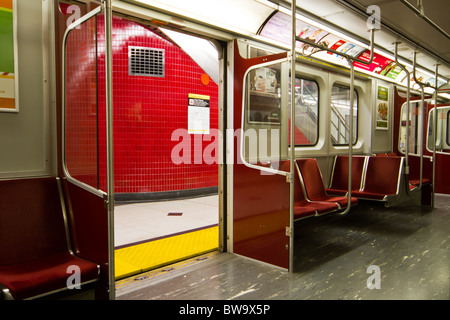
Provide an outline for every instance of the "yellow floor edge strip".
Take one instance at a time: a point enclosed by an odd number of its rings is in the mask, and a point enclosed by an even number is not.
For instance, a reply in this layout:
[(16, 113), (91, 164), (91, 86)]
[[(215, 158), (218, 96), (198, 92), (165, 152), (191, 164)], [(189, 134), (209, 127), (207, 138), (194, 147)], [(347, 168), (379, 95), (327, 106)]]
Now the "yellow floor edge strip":
[(117, 280), (151, 270), (166, 265), (173, 263), (212, 251), (218, 249), (218, 226), (200, 230), (170, 237), (115, 250), (115, 279)]

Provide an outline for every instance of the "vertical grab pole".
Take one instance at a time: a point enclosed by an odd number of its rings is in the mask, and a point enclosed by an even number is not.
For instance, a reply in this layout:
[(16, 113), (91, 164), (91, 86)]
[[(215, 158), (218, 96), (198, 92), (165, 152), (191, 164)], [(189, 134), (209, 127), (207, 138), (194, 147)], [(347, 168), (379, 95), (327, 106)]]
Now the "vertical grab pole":
[(432, 207), (434, 210), (435, 206), (435, 184), (436, 164), (436, 153), (437, 131), (438, 127), (437, 122), (438, 118), (437, 113), (438, 112), (437, 108), (437, 104), (438, 82), (438, 70), (439, 64), (436, 64), (435, 75), (435, 89), (434, 96), (435, 94), (434, 115), (434, 136), (433, 153), (433, 157), (432, 178)]
[[(394, 42), (395, 47), (394, 58), (397, 64), (407, 75), (407, 107), (406, 118), (407, 116), (406, 123), (406, 138), (405, 145), (406, 143), (405, 150), (405, 173), (407, 176), (406, 182), (407, 181), (408, 183), (409, 179), (409, 142), (410, 134), (409, 129), (410, 101), (410, 78), (411, 80), (410, 72), (403, 65), (399, 63), (398, 58), (398, 42)], [(409, 188), (406, 188), (408, 191), (409, 193)]]
[[(422, 108), (422, 112), (424, 112), (424, 86), (421, 82), (417, 80), (416, 76), (416, 56), (417, 52), (414, 52), (413, 67), (413, 77), (415, 81), (421, 88), (421, 98)], [(422, 187), (423, 171), (423, 145), (421, 145), (420, 148), (420, 182), (419, 189), (423, 188)], [(419, 138), (423, 136), (423, 130), (421, 130)], [(423, 125), (422, 128), (423, 129)]]
[(348, 63), (350, 67), (350, 105), (349, 128), (349, 136), (348, 149), (349, 147), (348, 156), (348, 167), (349, 165), (348, 174), (348, 180), (347, 203), (347, 209), (341, 214), (345, 214), (350, 211), (351, 203), (352, 176), (352, 167), (353, 145), (353, 139), (354, 131), (353, 133), (354, 123), (354, 116), (353, 112), (354, 100), (354, 67), (353, 60), (347, 58)]
[(108, 270), (109, 300), (115, 300), (115, 275), (114, 252), (114, 179), (113, 146), (113, 90), (112, 67), (113, 60), (112, 59), (112, 0), (104, 0), (105, 10), (105, 71), (106, 93), (106, 116), (107, 170), (107, 197), (108, 219)]
[(289, 224), (290, 222), (289, 231), (289, 271), (292, 272), (294, 271), (294, 264), (293, 266), (294, 258), (293, 254), (294, 242), (294, 186), (295, 169), (294, 165), (295, 159), (295, 136), (294, 132), (295, 122), (295, 81), (296, 65), (295, 66), (296, 58), (295, 60), (296, 47), (296, 0), (292, 0), (292, 5), (291, 9), (292, 15), (292, 37), (291, 60), (291, 78), (291, 94), (290, 98), (291, 102), (291, 115), (290, 138), (291, 143), (290, 144), (290, 205)]
[[(428, 87), (432, 87), (431, 85), (427, 84), (425, 84), (419, 81), (416, 76), (416, 56), (417, 52), (414, 52), (413, 71), (413, 78), (416, 83), (421, 87), (421, 95), (422, 109), (423, 115), (425, 114), (424, 97), (424, 91), (426, 86)], [(423, 121), (422, 121), (421, 126), (422, 124), (422, 131), (420, 134), (419, 139), (420, 137), (422, 143), (420, 147), (420, 184), (419, 189), (423, 188), (422, 187), (423, 171), (423, 149), (424, 145), (423, 136), (425, 128)], [(422, 120), (423, 120), (425, 119), (424, 115)], [(435, 134), (436, 136), (436, 131)]]

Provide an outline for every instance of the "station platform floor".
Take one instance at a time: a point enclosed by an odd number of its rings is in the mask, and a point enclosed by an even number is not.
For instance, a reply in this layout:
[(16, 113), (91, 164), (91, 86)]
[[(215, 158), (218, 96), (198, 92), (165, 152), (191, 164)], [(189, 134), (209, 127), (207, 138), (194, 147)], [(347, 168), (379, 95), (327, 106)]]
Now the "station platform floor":
[(154, 202), (144, 202), (116, 205), (115, 210), (115, 276), (116, 280), (135, 275), (212, 251), (218, 249), (218, 195), (208, 196), (188, 199)]
[(141, 202), (116, 204), (114, 213), (115, 219), (114, 223), (115, 227), (115, 247), (119, 248), (170, 235), (186, 232), (188, 230), (193, 230), (207, 227), (217, 225), (219, 216), (218, 209), (219, 202), (218, 195), (211, 195), (202, 197), (178, 200), (151, 202)]
[[(436, 195), (435, 210), (425, 207), (385, 207), (373, 204), (360, 204), (345, 216), (303, 220), (295, 226), (295, 247), (294, 268), (292, 272), (234, 254), (215, 251), (142, 274), (116, 281), (116, 300), (123, 300), (450, 300), (450, 195)], [(378, 267), (378, 279), (373, 280), (373, 266)]]

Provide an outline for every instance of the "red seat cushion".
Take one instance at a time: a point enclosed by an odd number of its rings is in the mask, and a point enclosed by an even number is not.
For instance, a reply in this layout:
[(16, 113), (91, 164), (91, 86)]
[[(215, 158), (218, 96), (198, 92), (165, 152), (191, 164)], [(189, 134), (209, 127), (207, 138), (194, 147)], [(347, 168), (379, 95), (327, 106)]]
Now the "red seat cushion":
[(306, 201), (299, 201), (294, 203), (294, 220), (295, 220), (308, 217), (313, 216), (317, 213), (314, 207), (309, 205), (310, 204)]
[[(410, 178), (409, 183), (414, 186), (419, 186), (420, 184), (420, 179), (411, 179)], [(423, 178), (422, 181), (423, 184), (429, 184), (431, 183), (431, 179), (425, 178)]]
[[(33, 261), (12, 265), (0, 266), (0, 283), (8, 287), (14, 299), (19, 300), (34, 297), (45, 293), (67, 288), (67, 280), (74, 272), (67, 273), (68, 267), (74, 265), (80, 268), (81, 284), (93, 280), (98, 279), (99, 272), (97, 264), (74, 257), (69, 252), (63, 252), (49, 257), (45, 257)], [(71, 281), (69, 284), (73, 284)]]
[(382, 193), (377, 193), (365, 191), (355, 191), (355, 192), (351, 194), (355, 196), (355, 197), (368, 199), (379, 200), (383, 200), (383, 199), (386, 195)]
[(344, 190), (331, 188), (327, 188), (326, 190), (327, 194), (334, 195), (344, 196), (348, 191), (349, 190)]
[[(323, 197), (318, 199), (318, 201), (328, 202), (332, 202), (337, 203), (342, 207), (346, 207), (348, 202), (348, 198), (345, 196), (325, 196)], [(356, 198), (352, 196), (351, 199), (351, 205), (356, 205), (358, 202), (357, 198)]]
[(333, 202), (326, 202), (314, 201), (309, 203), (313, 206), (315, 206), (314, 207), (319, 215), (335, 211), (339, 209), (339, 207), (337, 203)]

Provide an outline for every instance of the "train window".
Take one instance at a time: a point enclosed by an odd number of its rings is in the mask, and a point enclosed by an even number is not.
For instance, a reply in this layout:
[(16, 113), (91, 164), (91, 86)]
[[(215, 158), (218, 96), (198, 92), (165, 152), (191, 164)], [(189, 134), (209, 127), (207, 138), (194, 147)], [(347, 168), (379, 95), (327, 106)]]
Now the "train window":
[(252, 46), (249, 46), (249, 57), (252, 58), (256, 57), (265, 56), (276, 53), (273, 51), (268, 50)]
[(246, 80), (246, 101), (243, 127), (244, 133), (244, 137), (242, 147), (242, 155), (246, 162), (255, 163), (262, 161), (279, 160), (281, 147), (281, 135), (280, 131), (281, 125), (281, 88), (280, 84), (281, 80), (281, 69), (282, 63), (276, 63), (253, 68), (247, 75)]
[[(309, 146), (317, 144), (318, 140), (319, 120), (319, 85), (314, 81), (298, 78), (296, 76), (295, 83), (295, 146)], [(289, 110), (290, 108), (290, 100), (289, 102)], [(289, 120), (290, 118), (290, 111), (289, 113)]]
[(429, 111), (428, 124), (428, 130), (427, 143), (427, 147), (430, 151), (434, 149), (434, 143), (436, 143), (436, 148), (439, 152), (441, 148), (440, 134), (441, 130), (441, 121), (439, 121), (439, 115), (442, 113), (438, 111), (438, 115), (437, 128), (438, 135), (436, 137), (435, 134), (435, 128), (434, 109), (433, 109)]
[(98, 45), (95, 33), (100, 23), (96, 17), (84, 22), (77, 27), (72, 29), (67, 35), (64, 50), (64, 86), (63, 153), (65, 174), (70, 179), (74, 179), (90, 189), (101, 190), (106, 190), (106, 175), (101, 166), (100, 148), (104, 143), (104, 131), (100, 130), (101, 116), (105, 111), (99, 106), (99, 82), (105, 82), (104, 74), (98, 72)]
[(261, 67), (253, 70), (249, 73), (250, 87), (249, 101), (247, 113), (248, 121), (250, 123), (256, 123), (267, 124), (271, 123), (276, 124), (280, 124), (281, 115), (280, 104), (280, 94), (279, 90), (280, 76), (280, 68), (275, 65), (268, 67)]
[[(408, 118), (407, 115), (407, 105), (406, 101), (402, 106), (401, 111), (401, 119), (399, 137), (399, 147), (400, 152), (405, 153), (406, 149), (407, 117), (409, 122), (409, 154), (419, 155), (422, 143), (419, 132), (422, 132), (423, 120), (423, 112), (421, 112), (422, 107), (422, 103), (419, 101), (411, 101), (410, 108), (410, 113)], [(433, 124), (429, 127), (432, 128)]]
[(450, 107), (438, 107), (437, 110), (438, 111), (437, 118), (437, 131), (436, 138), (434, 133), (435, 129), (434, 119), (435, 117), (434, 112), (434, 108), (430, 110), (428, 120), (428, 126), (427, 147), (430, 152), (434, 149), (434, 141), (436, 144), (436, 151), (446, 151), (450, 149), (449, 125), (450, 117)]
[[(333, 84), (331, 98), (331, 137), (333, 145), (337, 146), (342, 145), (348, 145), (350, 116), (350, 88), (348, 87)], [(358, 95), (355, 89), (353, 111), (353, 144), (356, 144), (358, 136)]]

